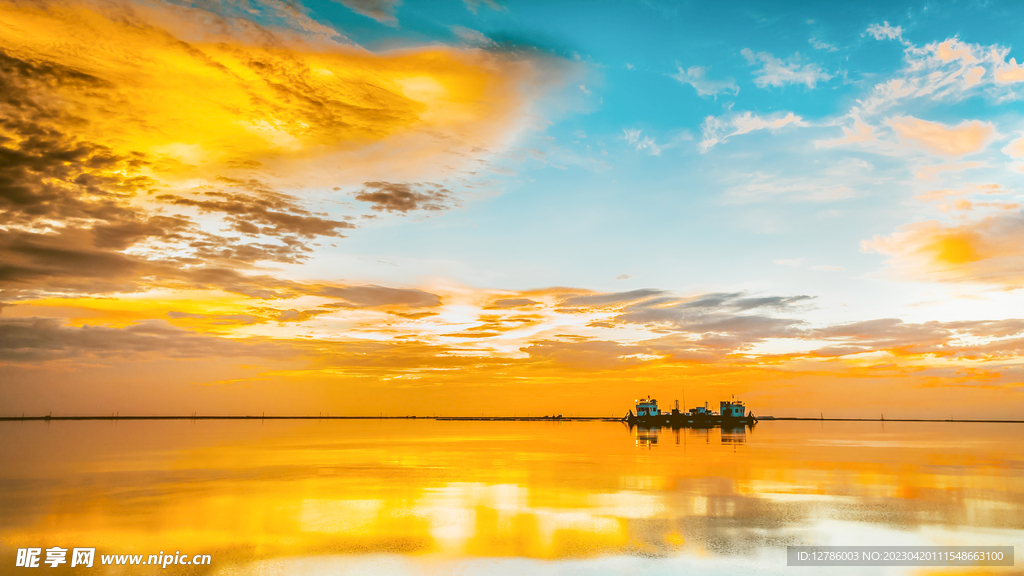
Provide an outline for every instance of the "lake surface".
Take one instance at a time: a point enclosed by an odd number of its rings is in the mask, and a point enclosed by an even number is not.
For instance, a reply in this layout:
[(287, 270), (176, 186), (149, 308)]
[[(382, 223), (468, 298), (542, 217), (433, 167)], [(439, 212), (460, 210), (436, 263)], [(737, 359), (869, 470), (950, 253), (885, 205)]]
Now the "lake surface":
[(81, 574), (594, 574), (965, 574), (965, 568), (786, 568), (786, 545), (1016, 545), (1017, 565), (968, 573), (1021, 573), (1024, 533), (1024, 426), (1015, 424), (766, 421), (749, 430), (644, 430), (607, 422), (482, 422), (415, 420), (318, 421), (168, 421), (0, 422), (0, 572), (35, 573), (14, 567), (17, 547), (95, 547), (100, 554), (210, 554), (210, 566), (76, 568)]

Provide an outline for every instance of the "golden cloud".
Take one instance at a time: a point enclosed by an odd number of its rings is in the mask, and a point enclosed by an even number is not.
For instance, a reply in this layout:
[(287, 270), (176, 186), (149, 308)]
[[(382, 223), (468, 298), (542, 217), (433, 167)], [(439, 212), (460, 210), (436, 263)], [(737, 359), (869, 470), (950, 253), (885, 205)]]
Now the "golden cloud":
[[(261, 167), (272, 174), (307, 175), (298, 184), (352, 184), (374, 179), (373, 160), (401, 147), (408, 160), (400, 173), (465, 163), (480, 155), (469, 152), (500, 147), (520, 127), (541, 63), (490, 51), (436, 47), (378, 55), (350, 46), (297, 46), (243, 34), (243, 39), (191, 32), (198, 40), (184, 39), (182, 20), (189, 14), (173, 7), (130, 10), (75, 3), (0, 3), (0, 38), (7, 53), (22, 60), (57, 66), (89, 80), (88, 89), (67, 83), (53, 85), (48, 97), (81, 121), (60, 126), (77, 138), (104, 145), (117, 154), (141, 154), (150, 161), (150, 171), (175, 180)], [(363, 154), (363, 172), (345, 169), (324, 173), (328, 166), (354, 154)], [(199, 30), (203, 13), (197, 10), (193, 17)], [(366, 151), (366, 147), (384, 142), (383, 150)]]
[(314, 212), (303, 204), (302, 193), (350, 185), (375, 189), (365, 199), (383, 211), (442, 210), (458, 204), (458, 188), (425, 182), (429, 176), (455, 179), (486, 166), (488, 154), (499, 153), (528, 121), (530, 106), (559, 77), (553, 60), (489, 50), (432, 47), (377, 54), (338, 41), (342, 35), (305, 17), (300, 4), (267, 0), (253, 0), (243, 12), (230, 3), (208, 2), (197, 8), (166, 3), (135, 4), (85, 1), (0, 2), (0, 151), (7, 161), (0, 164), (0, 214), (13, 228), (0, 232), (0, 259), (8, 265), (0, 281), (0, 292), (20, 298), (41, 291), (86, 294), (136, 291), (163, 287), (224, 289), (258, 298), (296, 295), (296, 285), (288, 280), (240, 273), (266, 261), (296, 263), (310, 257), (316, 237), (339, 238), (355, 226), (353, 216)]

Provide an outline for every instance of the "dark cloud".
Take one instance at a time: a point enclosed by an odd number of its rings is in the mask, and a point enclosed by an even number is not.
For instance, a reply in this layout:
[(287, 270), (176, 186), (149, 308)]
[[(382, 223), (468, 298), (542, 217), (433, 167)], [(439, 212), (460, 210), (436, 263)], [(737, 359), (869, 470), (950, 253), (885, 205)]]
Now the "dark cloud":
[[(1006, 360), (1019, 357), (1024, 351), (1024, 320), (906, 323), (898, 319), (881, 319), (810, 329), (800, 320), (770, 317), (755, 311), (772, 308), (789, 309), (802, 305), (809, 298), (801, 296), (791, 297), (749, 298), (738, 294), (709, 294), (682, 302), (666, 305), (665, 298), (655, 298), (625, 307), (627, 312), (611, 321), (599, 323), (599, 327), (614, 327), (620, 325), (625, 314), (635, 315), (632, 319), (663, 333), (660, 337), (627, 346), (611, 341), (598, 341), (564, 335), (555, 340), (534, 342), (522, 349), (533, 357), (544, 358), (581, 368), (610, 368), (641, 360), (627, 357), (636, 354), (645, 354), (671, 362), (711, 364), (726, 361), (749, 346), (766, 338), (831, 341), (835, 344), (812, 351), (811, 355), (833, 357), (880, 351), (896, 355), (913, 354), (930, 354), (942, 357), (990, 360)], [(487, 330), (499, 334), (496, 326), (482, 325), (470, 330)], [(456, 335), (467, 337), (469, 330)]]
[[(64, 229), (57, 233), (48, 234), (16, 231), (0, 232), (0, 296), (18, 299), (42, 293), (83, 294), (98, 294), (114, 292), (133, 292), (155, 287), (220, 290), (259, 299), (287, 299), (303, 295), (318, 296), (342, 300), (329, 306), (347, 308), (394, 306), (409, 308), (423, 308), (440, 306), (441, 297), (421, 290), (375, 286), (336, 286), (300, 283), (266, 274), (252, 274), (238, 268), (239, 251), (251, 250), (265, 257), (265, 250), (275, 249), (269, 245), (247, 245), (228, 247), (221, 241), (204, 248), (207, 258), (147, 258), (142, 255), (99, 249), (94, 246), (94, 229)], [(97, 236), (109, 243), (126, 243), (123, 237), (141, 233), (140, 230), (160, 230), (167, 236), (188, 228), (181, 220), (158, 218), (139, 223), (139, 228), (107, 230)], [(218, 250), (233, 251), (233, 258), (220, 263), (211, 255)], [(295, 312), (308, 317), (319, 312)]]
[(441, 304), (440, 297), (431, 293), (416, 289), (392, 288), (373, 285), (344, 287), (322, 286), (312, 292), (319, 296), (344, 300), (327, 306), (342, 308), (353, 308), (391, 306), (402, 306), (410, 308), (420, 308), (435, 307)]
[(1024, 333), (1024, 319), (1007, 319), (996, 321), (973, 321), (955, 322), (945, 323), (951, 329), (967, 332), (974, 336), (1003, 338)]
[(806, 296), (749, 298), (742, 293), (711, 293), (683, 300), (667, 297), (652, 298), (626, 306), (612, 322), (620, 323), (641, 324), (665, 330), (703, 334), (715, 333), (742, 336), (742, 341), (751, 342), (770, 337), (782, 337), (795, 335), (793, 328), (802, 324), (801, 320), (768, 316), (767, 312), (794, 312), (798, 306), (806, 303), (814, 298)]
[(342, 237), (340, 230), (354, 228), (350, 222), (339, 220), (332, 220), (312, 214), (298, 205), (293, 197), (275, 192), (265, 191), (258, 197), (245, 194), (238, 194), (219, 191), (207, 191), (198, 198), (189, 198), (171, 194), (163, 194), (156, 196), (158, 200), (174, 205), (192, 207), (202, 212), (214, 212), (223, 213), (236, 231), (249, 235), (279, 236), (289, 234), (311, 239), (317, 236)]
[(687, 309), (702, 308), (719, 309), (726, 308), (738, 311), (752, 310), (761, 308), (765, 309), (784, 310), (790, 309), (795, 305), (805, 303), (814, 298), (809, 296), (769, 297), (754, 298), (744, 297), (744, 293), (709, 293), (684, 303), (680, 306)]
[(123, 250), (143, 240), (154, 238), (158, 239), (162, 242), (181, 242), (193, 237), (198, 233), (193, 222), (189, 218), (182, 216), (165, 216), (157, 215), (143, 218), (134, 214), (116, 222), (104, 222), (96, 224), (92, 228), (94, 246), (101, 249), (110, 248), (118, 250)]
[(13, 231), (0, 233), (0, 293), (16, 293), (26, 295), (34, 293), (74, 293), (97, 294), (112, 292), (131, 292), (153, 287), (216, 289), (257, 298), (288, 298), (308, 293), (319, 288), (264, 275), (249, 275), (233, 267), (212, 265), (201, 259), (148, 259), (139, 255), (94, 248), (92, 230), (64, 229), (58, 233), (48, 234)]
[(859, 345), (867, 349), (890, 348), (912, 346), (932, 346), (941, 344), (950, 338), (952, 331), (941, 322), (931, 322), (919, 324), (908, 324), (899, 319), (888, 318), (837, 325), (814, 330), (808, 336), (829, 340), (840, 340), (853, 345)]
[(996, 340), (981, 344), (965, 343), (959, 340), (962, 335), (986, 339), (1011, 337), (1024, 333), (1024, 320), (1014, 319), (995, 321), (982, 321), (906, 323), (899, 319), (889, 318), (838, 325), (807, 331), (806, 338), (835, 341), (837, 345), (815, 350), (815, 354), (825, 356), (838, 356), (880, 350), (919, 354), (936, 354), (945, 356), (1002, 355), (1019, 353), (1022, 339)]
[(281, 243), (261, 242), (243, 243), (240, 237), (219, 236), (199, 231), (183, 248), (190, 253), (177, 258), (182, 264), (201, 265), (214, 265), (244, 268), (251, 264), (261, 261), (288, 263), (298, 263), (306, 260), (313, 251), (307, 243), (292, 237), (284, 237), (276, 239)]
[[(448, 189), (435, 185), (425, 185), (382, 182), (365, 182), (364, 189), (355, 195), (356, 200), (370, 203), (373, 210), (378, 211), (399, 212), (403, 214), (418, 210), (433, 211), (448, 210), (452, 204), (451, 193)], [(426, 191), (420, 192), (415, 191), (414, 187), (426, 188)]]
[(180, 274), (181, 282), (193, 288), (210, 289), (217, 289), (261, 299), (286, 299), (309, 293), (310, 287), (299, 283), (267, 275), (247, 275), (231, 268), (203, 267), (184, 271)]
[(92, 245), (92, 236), (89, 230), (65, 229), (58, 233), (46, 234), (15, 231), (0, 232), (0, 290), (7, 292), (27, 292), (36, 291), (74, 293), (130, 292), (137, 290), (146, 278), (173, 277), (178, 275), (177, 268), (167, 263), (148, 261), (140, 257), (119, 252), (95, 249)]
[(58, 64), (20, 59), (0, 49), (0, 213), (7, 224), (28, 223), (41, 219), (60, 219), (79, 218), (105, 220), (117, 219), (131, 212), (125, 202), (139, 191), (151, 189), (156, 183), (139, 172), (145, 163), (140, 155), (116, 155), (108, 147), (67, 136), (61, 127), (83, 124), (83, 120), (65, 112), (59, 105), (63, 100), (55, 94), (57, 90), (73, 91), (86, 97), (108, 86), (104, 81)]
[(239, 357), (279, 357), (294, 355), (288, 347), (261, 340), (235, 340), (203, 335), (172, 327), (161, 321), (148, 321), (124, 328), (115, 328), (91, 326), (75, 327), (65, 326), (55, 319), (25, 318), (0, 318), (0, 362), (32, 362), (64, 359), (106, 357), (120, 357), (137, 354), (154, 353), (165, 357), (186, 359), (191, 358), (234, 356)]
[[(307, 211), (293, 197), (275, 192), (256, 180), (218, 179), (218, 189), (207, 189), (196, 198), (166, 193), (157, 197), (171, 205), (220, 214), (238, 234), (229, 236), (207, 233), (186, 215), (155, 213), (131, 204), (137, 193), (158, 191), (158, 185), (142, 173), (152, 165), (140, 153), (116, 154), (107, 147), (65, 134), (86, 122), (69, 112), (63, 94), (72, 93), (81, 100), (110, 102), (112, 87), (106, 81), (57, 64), (18, 58), (0, 48), (0, 216), (4, 224), (22, 227), (0, 229), (0, 290), (4, 293), (98, 293), (133, 291), (152, 286), (217, 288), (258, 297), (288, 297), (295, 286), (264, 276), (247, 276), (241, 272), (257, 261), (302, 262), (312, 251), (308, 241), (318, 236), (338, 237), (353, 224)], [(148, 258), (127, 249), (144, 244), (142, 253), (163, 255)], [(251, 242), (245, 237), (270, 236), (271, 241)], [(64, 223), (64, 227), (54, 229), (53, 221)]]

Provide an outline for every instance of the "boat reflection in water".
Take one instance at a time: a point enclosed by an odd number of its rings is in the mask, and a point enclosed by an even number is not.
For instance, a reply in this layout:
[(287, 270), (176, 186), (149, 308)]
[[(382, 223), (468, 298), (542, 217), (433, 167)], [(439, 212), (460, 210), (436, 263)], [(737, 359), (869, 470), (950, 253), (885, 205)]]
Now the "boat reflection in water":
[[(746, 427), (741, 426), (739, 427), (723, 427), (721, 431), (721, 444), (743, 444), (747, 442), (746, 434), (747, 430)], [(754, 430), (752, 424), (750, 427), (751, 432)]]
[[(636, 427), (635, 430), (635, 439), (637, 447), (647, 447), (649, 448), (657, 444), (660, 431), (660, 428)], [(630, 430), (634, 430), (632, 426)]]
[(721, 445), (739, 445), (747, 443), (747, 434), (748, 428), (752, 432), (754, 428), (753, 424), (746, 426), (725, 426), (703, 427), (698, 428), (687, 426), (629, 426), (629, 430), (634, 436), (636, 446), (649, 448), (656, 447), (663, 428), (669, 430), (674, 436), (675, 444), (679, 445), (692, 442), (710, 443), (716, 431)]

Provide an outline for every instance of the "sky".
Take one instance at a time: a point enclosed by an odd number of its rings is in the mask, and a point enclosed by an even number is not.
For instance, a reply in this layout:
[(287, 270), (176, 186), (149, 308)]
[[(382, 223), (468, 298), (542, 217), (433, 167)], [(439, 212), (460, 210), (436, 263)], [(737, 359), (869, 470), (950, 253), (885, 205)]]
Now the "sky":
[(623, 415), (640, 396), (693, 405), (739, 397), (759, 416), (1019, 418), (1024, 406), (1024, 105), (1024, 18), (1013, 2), (732, 2), (545, 2), (354, 0), (81, 0), (0, 2), (0, 411), (4, 416), (45, 414)]

